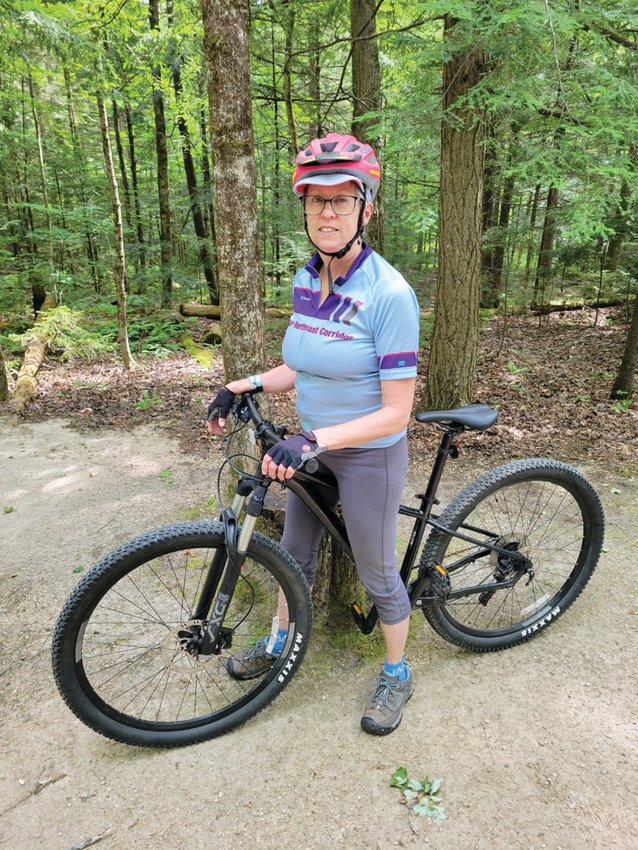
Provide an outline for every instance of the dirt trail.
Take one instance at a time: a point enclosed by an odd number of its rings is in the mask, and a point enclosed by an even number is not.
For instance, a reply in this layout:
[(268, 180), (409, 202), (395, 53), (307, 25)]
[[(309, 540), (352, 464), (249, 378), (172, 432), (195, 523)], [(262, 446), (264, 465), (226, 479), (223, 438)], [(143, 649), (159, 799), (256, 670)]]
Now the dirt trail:
[[(129, 535), (184, 517), (186, 509), (205, 502), (212, 492), (214, 464), (180, 454), (177, 443), (151, 429), (78, 433), (58, 420), (19, 425), (0, 417), (0, 608), (2, 616), (1, 700), (0, 847), (18, 850), (66, 850), (94, 837), (100, 850), (200, 848), (223, 850), (346, 848), (435, 847), (439, 850), (570, 850), (635, 847), (638, 833), (638, 727), (636, 658), (638, 653), (637, 477), (616, 479), (602, 470), (588, 469), (604, 500), (608, 523), (606, 553), (584, 596), (560, 623), (529, 643), (505, 653), (477, 656), (454, 649), (428, 630), (417, 613), (408, 649), (417, 687), (401, 727), (388, 738), (374, 739), (359, 731), (361, 696), (377, 665), (342, 652), (331, 665), (314, 648), (292, 686), (267, 711), (227, 736), (188, 749), (147, 752), (106, 741), (85, 728), (65, 709), (52, 681), (49, 660), (50, 629), (63, 602), (78, 577), (73, 568), (86, 567)], [(439, 827), (422, 818), (411, 823), (388, 779), (401, 764), (414, 776), (441, 776), (447, 821)], [(468, 480), (470, 459), (461, 474)]]

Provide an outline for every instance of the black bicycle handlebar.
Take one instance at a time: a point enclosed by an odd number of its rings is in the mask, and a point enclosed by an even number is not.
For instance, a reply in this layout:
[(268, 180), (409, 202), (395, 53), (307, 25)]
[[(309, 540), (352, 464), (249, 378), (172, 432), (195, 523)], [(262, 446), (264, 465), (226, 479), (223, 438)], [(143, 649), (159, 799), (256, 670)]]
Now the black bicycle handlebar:
[[(246, 409), (256, 429), (256, 436), (264, 441), (267, 445), (272, 446), (279, 442), (283, 438), (283, 434), (278, 434), (273, 425), (261, 415), (257, 404), (253, 398), (252, 393), (243, 393), (235, 404), (235, 408), (237, 415), (241, 415), (242, 409)], [(310, 474), (314, 474), (319, 469), (319, 463), (315, 456), (317, 452), (307, 452), (302, 454), (302, 463), (298, 468)]]

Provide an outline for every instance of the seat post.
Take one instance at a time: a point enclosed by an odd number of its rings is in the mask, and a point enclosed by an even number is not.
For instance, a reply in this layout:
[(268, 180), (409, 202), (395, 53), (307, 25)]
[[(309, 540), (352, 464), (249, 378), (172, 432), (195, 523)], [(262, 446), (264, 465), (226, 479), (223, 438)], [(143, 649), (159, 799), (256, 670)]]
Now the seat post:
[(449, 456), (453, 441), (465, 429), (461, 426), (450, 426), (446, 428), (441, 440), (432, 469), (427, 487), (421, 502), (421, 509), (426, 520), (430, 515), (432, 508), (436, 502), (436, 494), (443, 472), (446, 462)]

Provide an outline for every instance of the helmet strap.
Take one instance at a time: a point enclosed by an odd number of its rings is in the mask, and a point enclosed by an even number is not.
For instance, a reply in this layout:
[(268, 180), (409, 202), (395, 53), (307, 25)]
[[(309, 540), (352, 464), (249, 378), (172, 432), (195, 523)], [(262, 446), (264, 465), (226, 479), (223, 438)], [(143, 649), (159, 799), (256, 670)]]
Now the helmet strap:
[(322, 250), (314, 243), (309, 234), (307, 222), (307, 216), (304, 211), (304, 225), (307, 236), (312, 246), (320, 253), (331, 258), (326, 268), (328, 280), (329, 294), (334, 294), (334, 285), (330, 267), (333, 260), (342, 258), (348, 253), (356, 241), (363, 235), (364, 227), (363, 221), (365, 206), (365, 200), (360, 209), (356, 231), (354, 235), (343, 248), (336, 252), (326, 252)]

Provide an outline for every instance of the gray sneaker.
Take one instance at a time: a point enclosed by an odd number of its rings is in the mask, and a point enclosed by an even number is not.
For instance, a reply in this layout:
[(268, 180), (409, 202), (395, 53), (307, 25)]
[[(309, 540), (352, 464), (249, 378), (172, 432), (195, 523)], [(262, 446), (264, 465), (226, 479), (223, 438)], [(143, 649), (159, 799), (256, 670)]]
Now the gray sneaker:
[(381, 736), (389, 734), (397, 728), (401, 721), (404, 706), (413, 694), (413, 680), (410, 672), (407, 679), (400, 681), (382, 671), (379, 677), (375, 680), (368, 704), (361, 719), (361, 728), (370, 734)]
[(269, 638), (267, 637), (262, 639), (254, 646), (239, 652), (228, 660), (226, 664), (227, 671), (232, 678), (239, 680), (245, 680), (254, 678), (260, 675), (266, 671), (274, 664), (276, 657), (266, 651), (266, 646)]

